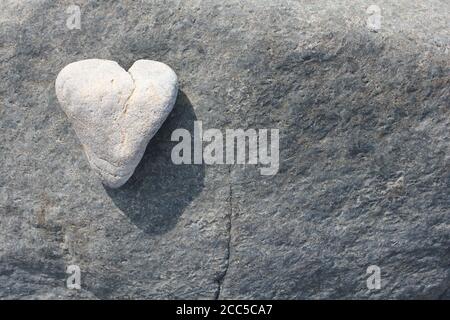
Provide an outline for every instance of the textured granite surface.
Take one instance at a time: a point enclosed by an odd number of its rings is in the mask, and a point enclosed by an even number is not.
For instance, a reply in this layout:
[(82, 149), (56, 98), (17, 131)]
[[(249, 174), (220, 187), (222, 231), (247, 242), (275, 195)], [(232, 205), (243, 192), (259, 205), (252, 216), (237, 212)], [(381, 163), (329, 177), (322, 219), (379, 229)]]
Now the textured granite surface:
[[(372, 33), (366, 25), (368, 1), (270, 1), (266, 0), (232, 1), (76, 1), (81, 9), (81, 29), (68, 30), (66, 23), (70, 1), (0, 1), (0, 299), (86, 298), (289, 298), (450, 298), (450, 123), (449, 2), (445, 0), (407, 1), (376, 1), (381, 10), (381, 29)], [(122, 187), (115, 190), (105, 188), (90, 169), (74, 131), (56, 99), (54, 85), (56, 75), (67, 63), (90, 58), (115, 60), (127, 70), (138, 59), (158, 60), (171, 66), (179, 76), (180, 90), (174, 110), (151, 142), (133, 177)], [(170, 160), (172, 130), (180, 127), (192, 130), (193, 120), (201, 120), (205, 128), (275, 128), (280, 130), (280, 170), (275, 176), (261, 176), (258, 167), (235, 165), (174, 165)], [(72, 263), (81, 266), (81, 291), (67, 290), (65, 268)], [(366, 289), (366, 269), (370, 264), (381, 267), (381, 290)]]

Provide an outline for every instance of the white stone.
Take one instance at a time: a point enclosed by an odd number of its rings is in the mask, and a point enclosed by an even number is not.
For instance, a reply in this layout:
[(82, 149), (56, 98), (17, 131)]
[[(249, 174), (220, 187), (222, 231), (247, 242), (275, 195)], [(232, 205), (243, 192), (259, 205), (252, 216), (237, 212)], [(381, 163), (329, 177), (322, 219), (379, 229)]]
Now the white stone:
[(77, 135), (82, 143), (85, 153), (92, 168), (99, 176), (104, 184), (112, 188), (121, 187), (131, 176), (142, 157), (149, 141), (155, 134), (161, 126), (174, 106), (178, 90), (177, 77), (174, 71), (168, 66), (160, 62), (148, 60), (137, 60), (127, 72), (114, 61), (95, 59), (90, 59), (72, 63), (63, 68), (58, 75), (55, 84), (56, 94), (62, 108), (72, 123)]

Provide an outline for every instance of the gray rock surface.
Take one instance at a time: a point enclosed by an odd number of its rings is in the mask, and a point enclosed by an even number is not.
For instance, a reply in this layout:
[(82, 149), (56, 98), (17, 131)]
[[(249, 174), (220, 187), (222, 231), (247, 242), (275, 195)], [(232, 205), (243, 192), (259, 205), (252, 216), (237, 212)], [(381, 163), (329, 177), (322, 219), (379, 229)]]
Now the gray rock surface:
[(161, 126), (174, 106), (178, 90), (177, 77), (173, 70), (165, 64), (150, 60), (140, 60), (135, 62), (127, 72), (114, 61), (97, 59), (88, 59), (69, 64), (60, 71), (55, 82), (55, 89), (58, 101), (71, 122), (83, 146), (85, 153), (92, 168), (99, 176), (105, 185), (114, 188), (122, 186), (131, 176), (142, 157), (149, 141), (155, 134)]
[[(0, 259), (0, 297), (33, 299), (54, 298), (292, 298), (450, 298), (450, 261), (449, 50), (448, 1), (376, 1), (381, 10), (381, 28), (373, 33), (367, 26), (367, 1), (180, 0), (154, 1), (81, 1), (81, 30), (66, 28), (68, 1), (5, 1), (0, 2)], [(72, 126), (58, 105), (53, 86), (58, 72), (68, 63), (96, 57), (116, 61), (126, 70), (138, 59), (158, 60), (171, 66), (178, 76), (181, 89), (172, 113), (151, 141), (132, 178), (120, 189), (106, 189), (92, 174)], [(173, 165), (170, 159), (172, 130), (180, 127), (192, 130), (193, 120), (201, 120), (205, 128), (278, 128), (280, 132), (280, 171), (274, 176), (261, 176), (257, 167), (234, 165)], [(66, 267), (72, 263), (81, 266), (81, 291), (66, 290)], [(366, 289), (366, 269), (370, 264), (381, 267), (381, 290)]]

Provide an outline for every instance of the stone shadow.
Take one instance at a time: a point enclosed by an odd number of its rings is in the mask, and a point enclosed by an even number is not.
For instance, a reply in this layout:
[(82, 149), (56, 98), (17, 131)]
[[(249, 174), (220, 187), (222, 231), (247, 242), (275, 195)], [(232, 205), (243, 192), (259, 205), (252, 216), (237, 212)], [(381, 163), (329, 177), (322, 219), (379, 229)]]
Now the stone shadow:
[(194, 121), (197, 119), (192, 105), (186, 95), (180, 90), (173, 110), (158, 132), (150, 141), (143, 157), (133, 175), (126, 184), (117, 189), (105, 188), (107, 193), (116, 205), (135, 225), (148, 234), (153, 235), (165, 233), (174, 227), (184, 210), (189, 204), (201, 191), (204, 187), (205, 165), (184, 164), (180, 165), (173, 164), (171, 160), (171, 150), (179, 142), (172, 142), (170, 138), (173, 131), (178, 128), (185, 128), (193, 134)]

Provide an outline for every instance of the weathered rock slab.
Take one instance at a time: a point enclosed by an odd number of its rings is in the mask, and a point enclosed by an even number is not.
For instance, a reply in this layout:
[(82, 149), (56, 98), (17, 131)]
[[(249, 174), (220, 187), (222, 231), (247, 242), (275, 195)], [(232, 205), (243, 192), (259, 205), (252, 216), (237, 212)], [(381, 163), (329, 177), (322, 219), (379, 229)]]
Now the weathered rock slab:
[[(375, 299), (449, 298), (450, 224), (449, 56), (448, 1), (376, 1), (381, 10), (381, 28), (374, 33), (367, 25), (367, 1), (291, 1), (287, 0), (215, 1), (80, 1), (81, 29), (67, 29), (69, 1), (0, 1), (0, 298), (8, 298), (280, 298), (350, 298)], [(58, 72), (70, 62), (93, 58), (116, 61), (126, 70), (140, 59), (161, 61), (177, 71), (180, 89), (173, 111), (150, 142), (132, 177), (120, 189), (107, 189), (93, 176), (74, 128), (59, 106), (53, 85)], [(174, 165), (169, 157), (174, 144), (169, 137), (176, 128), (192, 129), (193, 121), (203, 121), (203, 128), (280, 129), (280, 168), (275, 176), (262, 176), (255, 166)], [(67, 265), (81, 266), (81, 292), (68, 290), (65, 285)], [(366, 269), (373, 264), (381, 269), (381, 290), (368, 290)]]

